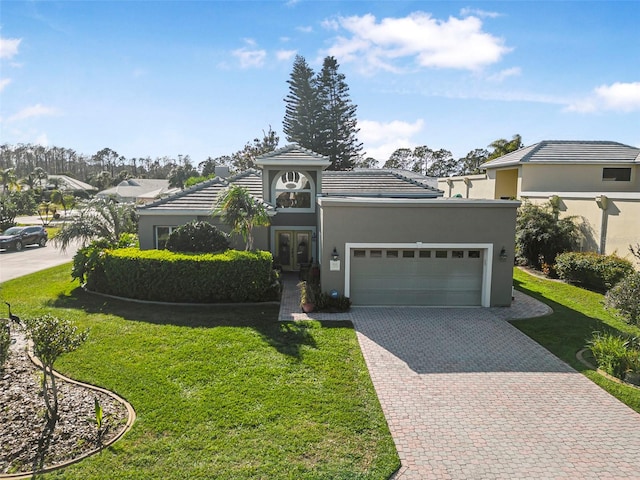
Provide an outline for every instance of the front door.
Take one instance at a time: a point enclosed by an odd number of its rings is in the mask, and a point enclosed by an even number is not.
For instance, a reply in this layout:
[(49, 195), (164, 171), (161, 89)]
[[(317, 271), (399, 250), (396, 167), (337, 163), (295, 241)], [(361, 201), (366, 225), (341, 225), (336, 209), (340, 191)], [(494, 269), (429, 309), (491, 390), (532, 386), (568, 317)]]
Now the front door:
[(279, 262), (283, 269), (288, 271), (295, 270), (299, 270), (300, 266), (311, 262), (311, 231), (301, 230), (278, 230), (276, 233), (276, 251), (274, 255), (277, 262)]

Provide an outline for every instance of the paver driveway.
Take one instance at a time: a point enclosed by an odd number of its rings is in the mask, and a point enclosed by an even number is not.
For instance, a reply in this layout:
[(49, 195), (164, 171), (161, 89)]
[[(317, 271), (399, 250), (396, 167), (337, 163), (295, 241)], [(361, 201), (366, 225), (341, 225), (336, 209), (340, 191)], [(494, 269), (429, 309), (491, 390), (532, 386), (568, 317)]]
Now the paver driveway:
[(505, 319), (534, 317), (550, 312), (547, 306), (517, 291), (511, 308), (377, 308), (355, 307), (345, 314), (300, 314), (295, 277), (286, 275), (279, 320), (300, 320), (305, 319), (353, 321), (368, 368), (402, 463), (394, 479), (465, 479), (536, 479), (640, 479), (640, 416), (512, 326)]
[(605, 479), (640, 478), (640, 416), (513, 327), (502, 318), (508, 315), (509, 309), (407, 308), (353, 308), (349, 315), (356, 327), (360, 344), (402, 462), (401, 468), (394, 477), (398, 479)]

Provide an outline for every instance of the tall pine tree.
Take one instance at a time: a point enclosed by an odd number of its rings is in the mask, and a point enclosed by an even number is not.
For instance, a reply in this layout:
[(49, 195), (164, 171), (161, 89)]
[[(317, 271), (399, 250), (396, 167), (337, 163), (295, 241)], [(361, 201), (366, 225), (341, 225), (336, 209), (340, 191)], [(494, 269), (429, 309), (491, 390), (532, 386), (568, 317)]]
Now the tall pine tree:
[(329, 169), (336, 170), (352, 169), (360, 157), (362, 146), (357, 139), (357, 132), (356, 105), (352, 104), (344, 75), (338, 72), (339, 65), (334, 57), (325, 57), (321, 73), (315, 75), (302, 56), (296, 56), (289, 82), (289, 95), (285, 98), (286, 108), (283, 129), (287, 139), (315, 152), (329, 157), (332, 163)]
[(351, 101), (349, 94), (349, 88), (346, 83), (344, 74), (338, 72), (339, 65), (334, 57), (329, 56), (324, 59), (322, 70), (318, 77), (318, 85), (319, 99), (322, 106), (322, 120), (324, 150), (319, 152), (329, 157), (332, 163), (329, 169), (336, 170), (347, 170), (353, 168), (359, 157), (363, 145), (358, 142), (357, 136), (358, 132), (356, 114), (357, 107)]
[(302, 56), (296, 55), (289, 81), (289, 93), (285, 98), (286, 107), (283, 125), (283, 131), (288, 141), (297, 143), (303, 147), (319, 153), (321, 138), (320, 134), (322, 130), (318, 125), (320, 118), (319, 113), (321, 109), (318, 99), (317, 81), (314, 73)]

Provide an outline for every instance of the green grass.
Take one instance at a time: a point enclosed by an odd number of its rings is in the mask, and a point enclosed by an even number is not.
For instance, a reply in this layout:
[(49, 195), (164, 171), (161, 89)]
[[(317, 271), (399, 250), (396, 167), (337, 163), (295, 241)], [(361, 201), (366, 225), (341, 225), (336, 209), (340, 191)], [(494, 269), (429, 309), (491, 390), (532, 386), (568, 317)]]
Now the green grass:
[(80, 349), (61, 358), (56, 367), (69, 376), (111, 389), (131, 402), (139, 416), (131, 431), (119, 442), (100, 453), (62, 471), (51, 473), (46, 478), (85, 479), (205, 479), (210, 478), (257, 479), (387, 479), (399, 466), (398, 457), (360, 351), (353, 327), (348, 323), (277, 323), (278, 308), (273, 305), (246, 307), (169, 307), (127, 303), (88, 295), (70, 281), (70, 265), (65, 265), (0, 284), (0, 300), (10, 300), (13, 313), (26, 317), (47, 313), (71, 319), (90, 330), (90, 337)]
[(604, 307), (604, 296), (578, 287), (533, 276), (515, 268), (514, 273), (514, 284), (517, 289), (549, 305), (555, 311), (552, 315), (533, 319), (512, 321), (513, 325), (626, 404), (640, 413), (640, 390), (608, 380), (594, 371), (588, 368), (576, 359), (576, 353), (586, 346), (594, 331), (609, 331), (640, 336), (640, 328), (627, 324)]

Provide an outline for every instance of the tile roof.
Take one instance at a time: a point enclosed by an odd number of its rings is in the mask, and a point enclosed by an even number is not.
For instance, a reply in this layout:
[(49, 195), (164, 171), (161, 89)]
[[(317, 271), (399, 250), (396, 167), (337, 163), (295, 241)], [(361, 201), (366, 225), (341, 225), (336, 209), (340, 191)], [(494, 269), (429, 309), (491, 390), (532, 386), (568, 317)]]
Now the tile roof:
[[(329, 196), (411, 198), (432, 198), (442, 196), (443, 192), (436, 188), (436, 180), (413, 172), (393, 169), (359, 169), (351, 171), (323, 171), (322, 196)], [(138, 208), (142, 213), (151, 209), (165, 212), (172, 211), (211, 211), (219, 193), (230, 184), (239, 185), (247, 188), (253, 197), (258, 201), (264, 201), (262, 197), (262, 171), (251, 169), (225, 179), (219, 177), (203, 182), (169, 197), (148, 204)], [(269, 209), (275, 208), (271, 204)]]
[(97, 196), (102, 197), (116, 196), (122, 198), (135, 198), (142, 195), (157, 191), (160, 193), (169, 191), (169, 181), (165, 179), (136, 179), (122, 180), (118, 185), (102, 191), (98, 192)]
[(495, 168), (507, 166), (512, 166), (522, 163), (575, 163), (579, 164), (592, 163), (640, 163), (640, 148), (609, 141), (542, 141), (482, 164), (480, 168)]
[(322, 179), (322, 195), (328, 196), (373, 197), (387, 197), (408, 198), (423, 197), (430, 198), (443, 195), (436, 187), (436, 180), (409, 171), (394, 169), (357, 169), (352, 171), (324, 171)]
[(165, 211), (200, 210), (207, 211), (212, 210), (218, 195), (222, 190), (232, 184), (242, 186), (248, 189), (251, 195), (261, 202), (262, 198), (262, 185), (261, 172), (251, 169), (225, 179), (219, 177), (197, 184), (174, 195), (148, 204), (139, 208), (140, 212), (151, 209), (161, 209)]
[(51, 180), (58, 179), (61, 183), (60, 188), (64, 190), (72, 189), (73, 190), (81, 190), (94, 191), (98, 189), (94, 186), (71, 177), (64, 175), (51, 174), (53, 175), (48, 175), (48, 179)]
[(264, 160), (291, 160), (300, 161), (302, 164), (306, 160), (312, 159), (329, 161), (328, 157), (322, 155), (300, 146), (296, 142), (257, 157), (255, 163), (259, 164)]

